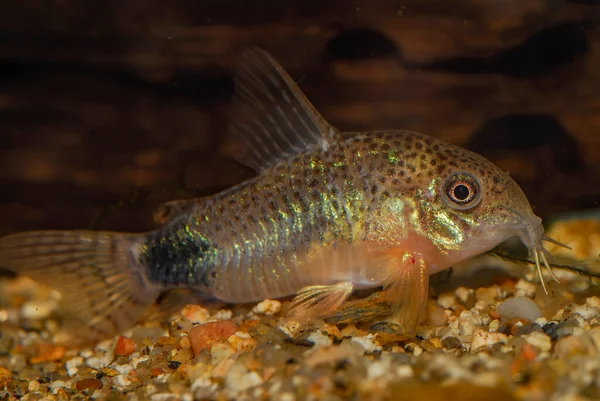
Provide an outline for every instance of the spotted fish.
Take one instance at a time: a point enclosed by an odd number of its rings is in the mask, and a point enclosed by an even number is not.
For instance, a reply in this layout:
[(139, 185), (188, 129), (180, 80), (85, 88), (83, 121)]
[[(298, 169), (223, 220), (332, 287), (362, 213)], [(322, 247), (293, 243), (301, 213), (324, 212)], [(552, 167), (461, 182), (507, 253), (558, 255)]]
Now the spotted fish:
[(97, 231), (38, 231), (13, 234), (0, 238), (0, 266), (57, 288), (62, 295), (66, 316), (78, 325), (77, 336), (83, 339), (95, 339), (126, 331), (164, 292), (186, 290), (206, 300), (214, 299), (230, 303), (249, 303), (294, 295), (289, 314), (301, 320), (326, 316), (337, 310), (356, 289), (383, 287), (395, 319), (408, 332), (414, 330), (423, 315), (428, 295), (429, 276), (463, 260), (484, 253), (511, 237), (518, 237), (528, 248), (542, 278), (541, 265), (547, 263), (542, 222), (533, 212), (523, 191), (504, 171), (477, 154), (421, 134), (400, 130), (341, 133), (319, 114), (280, 65), (267, 53), (257, 48), (243, 52), (241, 66), (236, 74), (229, 133), (237, 160), (257, 170), (256, 177), (214, 195), (197, 199), (168, 202), (154, 216), (163, 227), (145, 234)]

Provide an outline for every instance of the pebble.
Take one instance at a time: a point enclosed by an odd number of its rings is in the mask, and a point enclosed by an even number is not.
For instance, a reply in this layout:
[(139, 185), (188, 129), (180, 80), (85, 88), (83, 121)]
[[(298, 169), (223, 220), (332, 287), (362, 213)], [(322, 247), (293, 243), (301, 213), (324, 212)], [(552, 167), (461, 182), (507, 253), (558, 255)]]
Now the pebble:
[(500, 333), (491, 333), (483, 329), (479, 328), (474, 331), (473, 334), (471, 346), (471, 352), (476, 351), (481, 348), (496, 344), (498, 343), (505, 344), (508, 342), (508, 338), (506, 334)]
[(12, 373), (7, 368), (0, 366), (0, 387), (4, 387), (10, 381), (12, 377)]
[(538, 331), (535, 331), (523, 336), (523, 337), (528, 343), (542, 351), (545, 352), (550, 350), (552, 346), (552, 342), (549, 336), (542, 332)]
[(28, 391), (31, 392), (37, 392), (40, 388), (40, 382), (36, 380), (33, 380), (29, 382), (28, 387)]
[(537, 288), (535, 284), (524, 279), (520, 279), (515, 285), (516, 296), (523, 296), (527, 297), (532, 298), (535, 296), (536, 290)]
[(85, 379), (78, 381), (76, 384), (76, 389), (79, 390), (91, 389), (93, 390), (100, 389), (104, 386), (103, 385), (101, 381), (97, 379)]
[(224, 321), (206, 323), (198, 326), (194, 326), (188, 333), (193, 351), (194, 351), (194, 355), (198, 355), (202, 350), (209, 347), (217, 341), (226, 339), (237, 331), (237, 326), (230, 320), (222, 320)]
[(50, 386), (50, 390), (53, 394), (57, 394), (58, 390), (62, 388), (69, 388), (69, 386), (65, 381), (59, 380), (55, 380), (57, 381), (53, 381)]
[(444, 309), (438, 306), (435, 306), (430, 309), (429, 315), (429, 319), (432, 325), (437, 327), (444, 326), (448, 321), (448, 317)]
[(352, 336), (351, 341), (359, 344), (364, 348), (367, 353), (371, 353), (377, 351), (381, 351), (382, 347), (378, 345), (377, 344), (374, 340), (375, 338), (374, 334), (370, 333), (366, 336), (360, 337), (353, 337)]
[(262, 377), (257, 372), (249, 371), (242, 363), (236, 363), (229, 371), (229, 372), (225, 379), (225, 385), (227, 390), (234, 396), (244, 391), (263, 383)]
[(202, 324), (207, 322), (210, 317), (210, 314), (208, 310), (198, 305), (186, 305), (181, 312), (183, 317), (187, 320), (195, 324)]
[(557, 341), (555, 345), (554, 352), (559, 358), (568, 358), (577, 355), (585, 355), (588, 350), (586, 346), (580, 337), (571, 335), (571, 336), (562, 337)]
[(316, 346), (329, 346), (333, 344), (333, 343), (332, 339), (328, 336), (323, 334), (320, 330), (316, 330), (316, 331), (311, 332), (307, 339), (312, 342)]
[(445, 309), (449, 309), (450, 308), (456, 304), (456, 296), (452, 293), (447, 292), (439, 295), (437, 301), (438, 305)]
[(586, 320), (591, 318), (596, 317), (600, 314), (600, 310), (598, 307), (594, 306), (592, 307), (586, 304), (582, 305), (577, 305), (572, 309), (572, 313), (575, 313), (579, 315)]
[(460, 335), (468, 336), (472, 335), (473, 332), (478, 325), (481, 324), (481, 319), (470, 311), (462, 311), (459, 316), (458, 321), (458, 327)]
[(517, 318), (522, 318), (534, 321), (542, 316), (542, 312), (535, 302), (529, 298), (524, 296), (518, 296), (506, 300), (499, 304), (496, 310), (504, 320), (509, 320)]
[(122, 390), (126, 388), (131, 385), (131, 381), (127, 376), (123, 374), (120, 374), (113, 377), (112, 380), (114, 386)]
[(464, 304), (468, 301), (470, 296), (474, 293), (474, 290), (470, 288), (460, 287), (459, 287), (455, 290), (455, 294), (458, 299)]
[(128, 356), (132, 354), (135, 350), (135, 342), (130, 338), (123, 336), (119, 336), (116, 343), (114, 350), (114, 355), (119, 356)]
[(252, 310), (252, 312), (258, 315), (272, 316), (280, 312), (281, 308), (281, 302), (273, 300), (266, 299), (255, 306)]
[(84, 360), (83, 357), (76, 357), (69, 360), (65, 363), (66, 368), (69, 376), (73, 376), (77, 374), (78, 370), (78, 367), (83, 364), (84, 364)]

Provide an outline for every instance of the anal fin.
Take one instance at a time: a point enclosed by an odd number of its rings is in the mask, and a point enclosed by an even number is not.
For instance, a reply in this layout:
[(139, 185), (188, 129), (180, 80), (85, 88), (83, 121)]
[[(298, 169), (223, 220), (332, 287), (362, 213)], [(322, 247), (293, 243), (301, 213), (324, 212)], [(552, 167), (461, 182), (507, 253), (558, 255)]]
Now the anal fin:
[(348, 281), (344, 281), (331, 285), (318, 285), (308, 286), (301, 289), (293, 300), (289, 311), (288, 316), (293, 317), (297, 317), (301, 319), (312, 317), (325, 317), (332, 313), (336, 310), (346, 301), (353, 291), (354, 287), (352, 283)]

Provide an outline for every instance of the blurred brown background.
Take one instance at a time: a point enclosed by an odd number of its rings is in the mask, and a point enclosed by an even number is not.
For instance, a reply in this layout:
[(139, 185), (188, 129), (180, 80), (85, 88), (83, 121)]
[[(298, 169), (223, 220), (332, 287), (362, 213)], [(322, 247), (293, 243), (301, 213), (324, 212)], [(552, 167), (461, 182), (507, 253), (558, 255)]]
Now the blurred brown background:
[(600, 3), (593, 0), (504, 0), (306, 1), (270, 0), (247, 1), (213, 0), (129, 1), (22, 0), (0, 4), (0, 234), (27, 229), (52, 228), (84, 228), (142, 230), (152, 228), (152, 210), (166, 200), (209, 194), (237, 183), (253, 173), (216, 152), (225, 133), (227, 105), (232, 89), (231, 72), (241, 48), (261, 46), (281, 62), (327, 119), (342, 130), (399, 128), (426, 133), (480, 152), (512, 173), (541, 215), (600, 207)]

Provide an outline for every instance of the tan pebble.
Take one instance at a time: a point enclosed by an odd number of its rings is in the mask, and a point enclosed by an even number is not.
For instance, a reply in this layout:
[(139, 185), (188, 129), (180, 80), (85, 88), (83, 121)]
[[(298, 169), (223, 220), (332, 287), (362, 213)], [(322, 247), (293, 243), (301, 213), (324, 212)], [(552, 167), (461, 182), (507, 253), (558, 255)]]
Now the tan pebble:
[(29, 392), (36, 392), (40, 389), (41, 385), (39, 381), (35, 380), (33, 380), (29, 382), (28, 387)]
[(479, 350), (481, 348), (485, 347), (499, 343), (506, 344), (508, 341), (508, 336), (502, 333), (491, 333), (483, 329), (479, 328), (473, 332), (471, 347), (472, 352)]
[(438, 306), (433, 306), (430, 310), (429, 315), (429, 319), (432, 325), (437, 327), (442, 326), (448, 323), (448, 318), (446, 314), (444, 309)]
[(188, 336), (184, 336), (180, 338), (179, 346), (182, 348), (191, 348), (191, 344), (190, 340)]
[(106, 376), (110, 377), (114, 377), (120, 374), (120, 372), (114, 369), (108, 367), (104, 367), (106, 368), (101, 369), (101, 373)]
[(455, 305), (456, 303), (456, 298), (454, 294), (452, 293), (446, 292), (448, 293), (443, 293), (438, 296), (437, 302), (442, 308), (447, 309)]
[(276, 300), (272, 300), (266, 299), (255, 306), (252, 310), (252, 312), (258, 315), (272, 316), (280, 312), (281, 308), (281, 302)]
[(258, 342), (254, 339), (247, 333), (241, 332), (238, 331), (232, 335), (228, 338), (228, 342), (232, 345), (235, 351), (249, 351), (253, 350), (256, 346)]
[(214, 366), (211, 372), (211, 377), (217, 379), (224, 379), (227, 375), (232, 366), (234, 365), (235, 361), (234, 359), (226, 359), (222, 360)]
[(550, 351), (552, 344), (551, 338), (543, 332), (535, 331), (531, 333), (523, 336), (528, 343), (542, 351)]
[(339, 340), (343, 338), (344, 336), (340, 330), (336, 325), (328, 323), (324, 323), (324, 327), (323, 330), (327, 333), (333, 336), (337, 339)]
[(197, 355), (204, 349), (209, 347), (217, 341), (226, 339), (232, 335), (237, 331), (237, 326), (231, 320), (223, 320), (225, 321), (212, 322), (193, 327), (189, 332), (189, 337), (194, 354)]
[(4, 367), (0, 367), (0, 387), (6, 386), (11, 379), (12, 378), (12, 374), (8, 369)]
[(229, 342), (225, 341), (219, 341), (212, 344), (211, 349), (211, 362), (213, 365), (218, 363), (223, 360), (228, 358), (235, 353), (235, 349), (233, 347)]
[(182, 348), (178, 350), (177, 349), (176, 353), (171, 360), (176, 362), (185, 363), (189, 361), (193, 358), (193, 353), (191, 349), (189, 348)]
[(475, 293), (477, 301), (487, 305), (495, 303), (497, 297), (499, 297), (499, 291), (498, 287), (495, 286), (487, 288), (478, 288)]
[(277, 371), (274, 367), (270, 366), (271, 367), (266, 367), (263, 372), (263, 380), (266, 381), (270, 379)]
[(460, 287), (455, 290), (455, 294), (458, 299), (463, 303), (467, 302), (470, 296), (470, 295), (474, 293), (474, 291), (475, 290), (464, 287)]
[(572, 335), (560, 338), (555, 345), (554, 349), (554, 353), (560, 358), (567, 358), (572, 357), (578, 355), (585, 355), (589, 353), (589, 347), (583, 342), (581, 338), (577, 336)]
[(204, 323), (210, 318), (210, 313), (204, 308), (198, 305), (187, 305), (181, 311), (182, 315), (185, 319), (194, 323)]
[(430, 341), (433, 346), (438, 349), (442, 348), (442, 343), (440, 339), (436, 337), (435, 337), (430, 340)]

